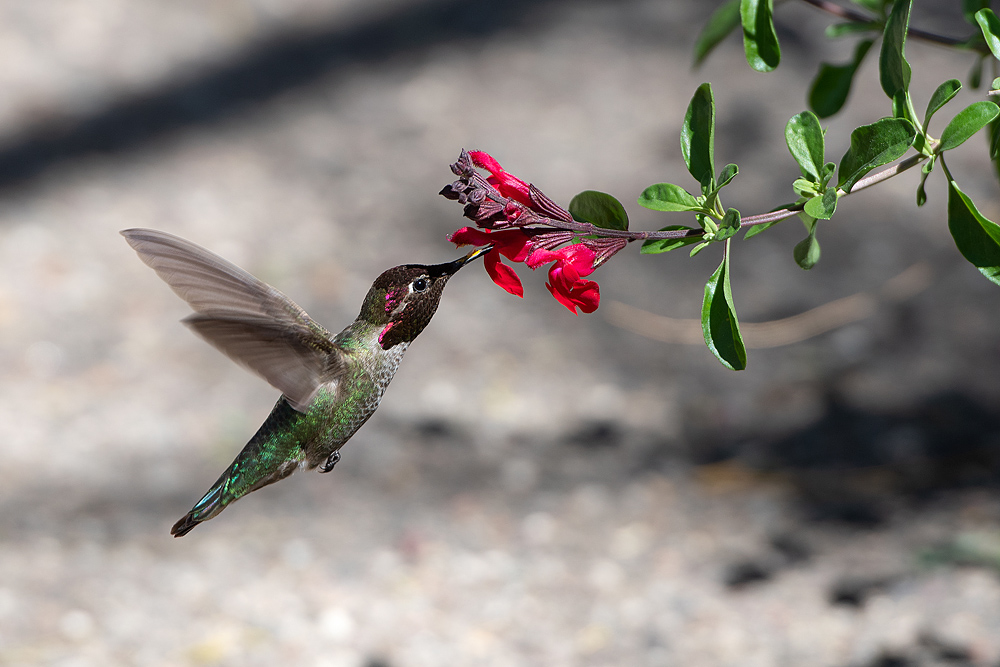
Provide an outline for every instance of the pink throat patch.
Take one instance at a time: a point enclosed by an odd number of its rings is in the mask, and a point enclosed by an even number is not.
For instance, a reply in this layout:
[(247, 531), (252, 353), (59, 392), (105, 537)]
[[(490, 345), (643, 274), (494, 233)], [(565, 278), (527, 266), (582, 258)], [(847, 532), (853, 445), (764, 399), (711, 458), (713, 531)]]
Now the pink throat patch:
[(386, 300), (385, 307), (385, 312), (388, 314), (392, 312), (401, 299), (406, 294), (401, 290), (397, 289), (395, 290), (391, 290), (386, 293), (385, 300)]
[(378, 341), (380, 345), (383, 343), (383, 339), (386, 335), (393, 327), (395, 324), (395, 322), (389, 322), (382, 330), (378, 337)]

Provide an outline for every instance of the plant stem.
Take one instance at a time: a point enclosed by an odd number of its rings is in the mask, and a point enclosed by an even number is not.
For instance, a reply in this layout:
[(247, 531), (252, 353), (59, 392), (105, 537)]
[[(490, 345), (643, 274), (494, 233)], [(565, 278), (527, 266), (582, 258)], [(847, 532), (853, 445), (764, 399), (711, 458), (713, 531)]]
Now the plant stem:
[(795, 204), (784, 207), (769, 212), (741, 218), (740, 227), (747, 227), (779, 221), (793, 216), (802, 211), (804, 204)]
[[(542, 223), (546, 227), (567, 230), (582, 235), (592, 235), (607, 238), (622, 238), (630, 241), (663, 240), (701, 237), (705, 234), (703, 230), (694, 228), (681, 230), (655, 231), (633, 231), (602, 228), (589, 223), (544, 217)], [(922, 154), (915, 154), (891, 166), (862, 178), (853, 186), (849, 192), (839, 191), (840, 196), (844, 197), (875, 185), (906, 171), (926, 160), (929, 156)], [(779, 221), (793, 216), (802, 211), (804, 204), (799, 203), (785, 206), (765, 213), (742, 217), (740, 223), (741, 228)], [(489, 196), (507, 203), (507, 199), (495, 192)]]
[[(912, 168), (927, 159), (927, 155), (915, 154), (887, 168), (869, 175), (860, 180), (847, 192), (840, 190), (840, 196), (844, 197), (877, 184)], [(741, 218), (741, 227), (746, 227), (774, 222), (793, 216), (803, 210), (803, 204), (795, 204), (766, 213)]]
[(905, 171), (910, 169), (919, 164), (929, 157), (923, 154), (915, 154), (883, 170), (867, 176), (858, 181), (849, 192), (845, 192), (842, 196), (854, 193), (874, 185)]
[(939, 155), (938, 160), (946, 177), (950, 183), (955, 181), (954, 180), (946, 164), (943, 153)]
[[(852, 22), (863, 23), (872, 23), (874, 19), (866, 14), (836, 4), (827, 0), (802, 0), (806, 3), (826, 12)], [(952, 47), (965, 46), (966, 39), (948, 37), (916, 28), (908, 28), (908, 36), (943, 46)]]
[(869, 16), (861, 12), (848, 8), (843, 7), (827, 0), (805, 0), (803, 1), (821, 10), (839, 17), (853, 22), (870, 23), (873, 19)]

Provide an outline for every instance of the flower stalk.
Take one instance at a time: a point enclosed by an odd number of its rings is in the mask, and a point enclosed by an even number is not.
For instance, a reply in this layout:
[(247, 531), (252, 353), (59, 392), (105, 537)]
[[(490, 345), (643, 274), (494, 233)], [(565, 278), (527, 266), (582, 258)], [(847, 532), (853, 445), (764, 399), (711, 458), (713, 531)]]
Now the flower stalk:
[[(466, 205), (465, 216), (475, 221), (482, 228), (491, 230), (519, 227), (533, 239), (534, 247), (550, 248), (586, 237), (619, 239), (624, 242), (701, 237), (705, 234), (702, 229), (691, 229), (656, 231), (637, 231), (602, 228), (590, 223), (573, 220), (571, 215), (530, 184), (525, 184), (531, 206), (505, 196), (477, 171), (468, 152), (463, 150), (458, 162), (450, 166), (453, 172), (461, 178), (443, 189), (440, 194)], [(884, 181), (910, 169), (927, 159), (927, 155), (917, 154), (866, 176), (855, 184), (849, 192), (839, 191), (840, 197), (848, 196)], [(803, 204), (791, 204), (768, 212), (741, 217), (740, 228), (775, 222), (794, 216), (803, 210)], [(599, 263), (603, 263), (621, 247), (615, 247), (613, 252), (602, 254)], [(565, 233), (560, 235), (551, 230), (561, 230)], [(593, 244), (596, 239), (587, 239)]]

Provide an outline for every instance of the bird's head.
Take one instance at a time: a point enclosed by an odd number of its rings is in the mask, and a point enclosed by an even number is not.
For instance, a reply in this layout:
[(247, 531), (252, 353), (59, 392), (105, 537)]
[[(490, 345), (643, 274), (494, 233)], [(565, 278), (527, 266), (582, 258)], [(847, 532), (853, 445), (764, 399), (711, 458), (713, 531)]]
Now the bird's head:
[(406, 264), (394, 267), (385, 271), (375, 280), (366, 297), (359, 317), (380, 327), (379, 344), (385, 351), (398, 344), (412, 342), (427, 325), (435, 313), (445, 286), (450, 277), (466, 264), (489, 251), (491, 246), (477, 248), (465, 256), (454, 261), (435, 265)]

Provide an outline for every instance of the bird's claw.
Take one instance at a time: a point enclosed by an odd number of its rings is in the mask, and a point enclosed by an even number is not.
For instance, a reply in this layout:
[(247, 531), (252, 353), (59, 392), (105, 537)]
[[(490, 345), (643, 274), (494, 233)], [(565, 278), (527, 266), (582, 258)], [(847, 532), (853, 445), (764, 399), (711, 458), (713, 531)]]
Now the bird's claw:
[(339, 451), (335, 451), (331, 453), (324, 464), (320, 466), (319, 471), (321, 473), (327, 473), (333, 470), (337, 462), (341, 459), (341, 455)]

